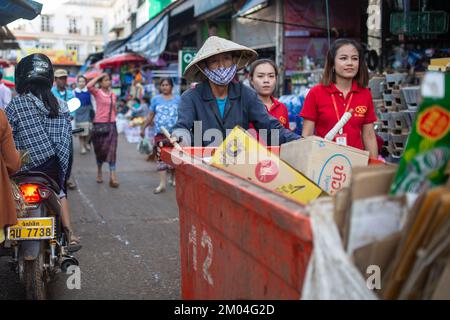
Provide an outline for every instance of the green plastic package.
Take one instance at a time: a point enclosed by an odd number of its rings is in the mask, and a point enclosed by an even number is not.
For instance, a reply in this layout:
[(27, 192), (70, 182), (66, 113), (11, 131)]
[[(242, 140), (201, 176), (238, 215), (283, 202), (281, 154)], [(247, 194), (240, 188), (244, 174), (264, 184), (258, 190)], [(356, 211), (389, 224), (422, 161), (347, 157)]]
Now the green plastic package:
[(444, 184), (447, 180), (446, 171), (447, 165), (450, 159), (450, 73), (430, 72), (425, 74), (421, 89), (423, 99), (415, 119), (414, 127), (411, 128), (411, 132), (402, 158), (399, 164), (399, 167), (390, 191), (391, 195), (398, 195), (408, 192), (417, 193), (421, 193), (432, 187)]

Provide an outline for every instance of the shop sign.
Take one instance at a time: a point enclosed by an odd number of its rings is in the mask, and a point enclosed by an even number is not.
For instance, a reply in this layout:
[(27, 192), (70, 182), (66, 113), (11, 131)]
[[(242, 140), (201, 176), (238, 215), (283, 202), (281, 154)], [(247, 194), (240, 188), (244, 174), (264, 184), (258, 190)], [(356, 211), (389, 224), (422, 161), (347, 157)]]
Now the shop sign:
[(150, 20), (156, 16), (173, 1), (171, 0), (149, 0), (149, 20)]
[(27, 49), (23, 51), (17, 49), (17, 63), (24, 57), (34, 53), (40, 53), (44, 54), (49, 57), (53, 65), (78, 65), (77, 56), (77, 50), (52, 50), (38, 49), (35, 48), (31, 49)]
[(185, 50), (180, 50), (179, 53), (178, 58), (179, 56), (179, 64), (178, 62), (179, 68), (179, 76), (180, 78), (183, 77), (183, 74), (186, 68), (193, 59), (194, 59), (197, 52), (196, 50), (190, 49), (183, 49)]

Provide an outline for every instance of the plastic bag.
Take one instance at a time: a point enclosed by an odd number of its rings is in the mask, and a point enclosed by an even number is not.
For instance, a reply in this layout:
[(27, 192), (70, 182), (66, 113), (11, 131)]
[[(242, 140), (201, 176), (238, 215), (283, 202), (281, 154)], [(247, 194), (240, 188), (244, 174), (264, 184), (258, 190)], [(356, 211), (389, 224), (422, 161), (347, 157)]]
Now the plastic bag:
[(325, 198), (314, 201), (309, 207), (312, 229), (314, 240), (314, 248), (308, 265), (302, 292), (302, 299), (307, 300), (376, 300), (377, 296), (367, 287), (365, 279), (351, 261), (349, 257), (344, 251), (339, 233), (333, 217), (333, 202), (331, 198)]
[(143, 138), (141, 138), (137, 146), (137, 149), (139, 153), (147, 155), (151, 155), (153, 152), (153, 145), (150, 138), (145, 137)]

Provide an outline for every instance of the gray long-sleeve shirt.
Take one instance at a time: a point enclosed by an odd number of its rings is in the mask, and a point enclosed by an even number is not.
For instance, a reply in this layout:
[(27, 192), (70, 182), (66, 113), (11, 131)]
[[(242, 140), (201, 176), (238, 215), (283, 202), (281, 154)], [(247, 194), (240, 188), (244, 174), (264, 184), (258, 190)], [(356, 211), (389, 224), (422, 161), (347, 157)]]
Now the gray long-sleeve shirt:
[[(268, 145), (277, 145), (294, 140), (299, 139), (299, 136), (281, 125), (278, 120), (270, 115), (254, 90), (240, 83), (230, 83), (228, 87), (228, 97), (223, 118), (221, 117), (217, 103), (210, 86), (208, 82), (204, 82), (193, 88), (188, 90), (182, 94), (178, 112), (178, 120), (173, 131), (173, 135), (186, 137), (189, 132), (192, 146), (216, 146), (220, 144), (226, 136), (236, 125), (248, 130), (250, 121), (257, 130), (263, 129), (267, 129)], [(272, 135), (278, 133), (279, 139), (272, 138)]]

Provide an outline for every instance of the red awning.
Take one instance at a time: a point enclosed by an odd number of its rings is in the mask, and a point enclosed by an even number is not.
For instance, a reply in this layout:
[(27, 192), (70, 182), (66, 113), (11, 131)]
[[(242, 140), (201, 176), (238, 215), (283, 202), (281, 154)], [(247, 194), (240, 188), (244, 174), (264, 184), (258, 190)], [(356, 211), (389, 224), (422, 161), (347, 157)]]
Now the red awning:
[(3, 79), (0, 81), (5, 84), (7, 87), (12, 88), (15, 86), (15, 83), (11, 81)]
[(137, 54), (129, 53), (124, 53), (126, 54), (121, 54), (111, 57), (103, 59), (95, 63), (95, 66), (102, 69), (119, 67), (124, 64), (132, 63), (137, 64), (146, 63), (147, 61), (145, 58)]

